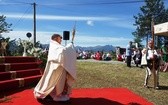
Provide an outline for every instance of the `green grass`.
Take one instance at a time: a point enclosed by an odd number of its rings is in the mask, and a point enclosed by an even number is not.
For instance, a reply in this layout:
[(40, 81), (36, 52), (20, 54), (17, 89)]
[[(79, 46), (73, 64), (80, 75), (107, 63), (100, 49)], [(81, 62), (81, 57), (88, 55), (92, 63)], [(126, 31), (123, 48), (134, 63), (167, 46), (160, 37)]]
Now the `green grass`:
[[(126, 67), (126, 64), (113, 64), (109, 63), (91, 62), (77, 62), (77, 80), (73, 87), (74, 88), (106, 88), (110, 87), (114, 88), (117, 87), (127, 88), (134, 92), (135, 93), (143, 97), (156, 105), (167, 105), (168, 101), (168, 72), (160, 72), (159, 76), (159, 80), (161, 88), (162, 89), (156, 90), (154, 88), (145, 88), (143, 87), (145, 74), (145, 68), (141, 68), (135, 67), (130, 68)], [(149, 84), (151, 87), (155, 86), (153, 84), (153, 76), (150, 79)]]
[[(168, 101), (168, 72), (160, 72), (159, 76), (159, 80), (161, 88), (160, 90), (156, 90), (152, 88), (144, 88), (143, 86), (144, 82), (145, 72), (145, 68), (140, 68), (134, 67), (130, 68), (126, 67), (126, 64), (118, 64), (94, 62), (77, 62), (77, 78), (76, 82), (73, 86), (73, 88), (118, 88), (127, 88), (142, 97), (155, 104), (153, 105), (167, 105)], [(14, 97), (9, 97), (3, 94), (0, 94), (4, 96), (4, 98), (0, 100), (0, 103), (8, 102), (11, 101), (12, 98), (16, 98)], [(153, 84), (153, 76), (150, 79), (149, 84), (151, 87), (155, 86)], [(35, 86), (33, 84), (33, 86), (31, 88)]]

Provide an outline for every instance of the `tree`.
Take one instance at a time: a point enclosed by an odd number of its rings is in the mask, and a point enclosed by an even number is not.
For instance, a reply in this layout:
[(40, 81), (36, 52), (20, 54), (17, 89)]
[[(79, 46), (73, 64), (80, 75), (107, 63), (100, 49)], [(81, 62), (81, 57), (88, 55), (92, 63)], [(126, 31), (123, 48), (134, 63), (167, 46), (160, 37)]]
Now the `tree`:
[[(141, 7), (140, 6), (141, 13), (137, 13), (139, 14), (136, 16), (134, 16), (135, 20), (135, 22), (134, 26), (136, 26), (137, 27), (135, 32), (131, 33), (134, 35), (135, 39), (135, 41), (139, 41), (140, 42), (136, 42), (139, 43), (146, 38), (146, 41), (148, 41), (148, 39), (152, 37), (151, 32), (151, 25), (152, 19), (154, 19), (154, 23), (156, 24), (161, 23), (168, 21), (168, 9), (165, 9), (164, 4), (165, 3), (161, 0), (145, 0), (145, 5)], [(158, 39), (160, 40), (164, 37), (160, 37)]]
[(1, 34), (1, 33), (6, 32), (8, 32), (12, 30), (10, 28), (12, 24), (8, 24), (6, 21), (6, 17), (3, 15), (1, 16), (0, 17), (0, 36)]

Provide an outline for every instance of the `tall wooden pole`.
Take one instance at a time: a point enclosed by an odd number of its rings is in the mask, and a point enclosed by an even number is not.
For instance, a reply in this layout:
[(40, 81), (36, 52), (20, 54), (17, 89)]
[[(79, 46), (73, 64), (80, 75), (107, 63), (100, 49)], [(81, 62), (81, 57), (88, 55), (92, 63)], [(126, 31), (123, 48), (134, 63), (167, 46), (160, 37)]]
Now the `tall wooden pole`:
[[(153, 54), (154, 56), (154, 45), (155, 47), (154, 39), (155, 41), (154, 34), (154, 18), (152, 17), (151, 27), (152, 37), (152, 42), (153, 40), (152, 44), (153, 42), (152, 48)], [(156, 88), (156, 75), (155, 64), (155, 60), (152, 61), (153, 65), (152, 63), (153, 66), (152, 69), (154, 80), (154, 88)], [(154, 57), (154, 59), (155, 59), (155, 58)]]
[(33, 39), (34, 42), (33, 43), (35, 47), (36, 39), (36, 3), (33, 3), (34, 13), (34, 20), (33, 24), (34, 28), (33, 26), (34, 30), (34, 41)]

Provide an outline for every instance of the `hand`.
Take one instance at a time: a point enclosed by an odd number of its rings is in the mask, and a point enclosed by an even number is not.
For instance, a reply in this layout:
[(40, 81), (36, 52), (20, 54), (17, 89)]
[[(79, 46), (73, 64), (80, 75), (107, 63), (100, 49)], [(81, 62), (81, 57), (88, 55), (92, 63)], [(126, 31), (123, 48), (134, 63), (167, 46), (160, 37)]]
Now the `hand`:
[(157, 59), (157, 55), (153, 55), (153, 57), (149, 58), (153, 60)]

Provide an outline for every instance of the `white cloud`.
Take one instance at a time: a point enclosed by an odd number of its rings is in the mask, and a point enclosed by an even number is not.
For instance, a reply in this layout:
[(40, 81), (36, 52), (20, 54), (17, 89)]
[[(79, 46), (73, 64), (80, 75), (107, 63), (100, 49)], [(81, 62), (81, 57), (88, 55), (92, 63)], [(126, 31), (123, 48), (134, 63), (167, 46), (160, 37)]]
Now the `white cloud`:
[[(133, 23), (132, 19), (130, 19), (130, 17), (128, 17), (121, 15), (113, 17), (113, 16), (96, 17), (90, 16), (66, 16), (50, 15), (37, 15), (36, 18), (38, 20), (45, 20), (49, 21), (60, 20), (78, 21), (84, 21), (88, 22), (86, 24), (90, 26), (93, 26), (94, 24), (93, 20), (94, 21), (105, 21), (109, 22), (106, 24), (110, 24), (112, 26), (125, 28), (130, 29), (135, 29), (135, 27), (133, 25), (134, 21)], [(33, 15), (32, 14), (28, 14), (23, 16), (23, 14), (19, 13), (1, 13), (3, 14), (8, 18), (15, 18), (22, 19), (20, 18), (27, 19), (33, 19)], [(129, 19), (129, 22), (128, 20)]]
[[(109, 17), (100, 17), (86, 16), (64, 16), (50, 15), (36, 15), (36, 19), (41, 20), (72, 20), (85, 21), (89, 20), (100, 21), (106, 21), (119, 20), (117, 18)], [(29, 19), (33, 19), (33, 18), (32, 14), (25, 15), (24, 17), (20, 17), (24, 15), (23, 14), (17, 13), (2, 13), (8, 18), (20, 18)]]
[(93, 21), (89, 20), (88, 19), (87, 23), (89, 26), (93, 26), (94, 25)]

